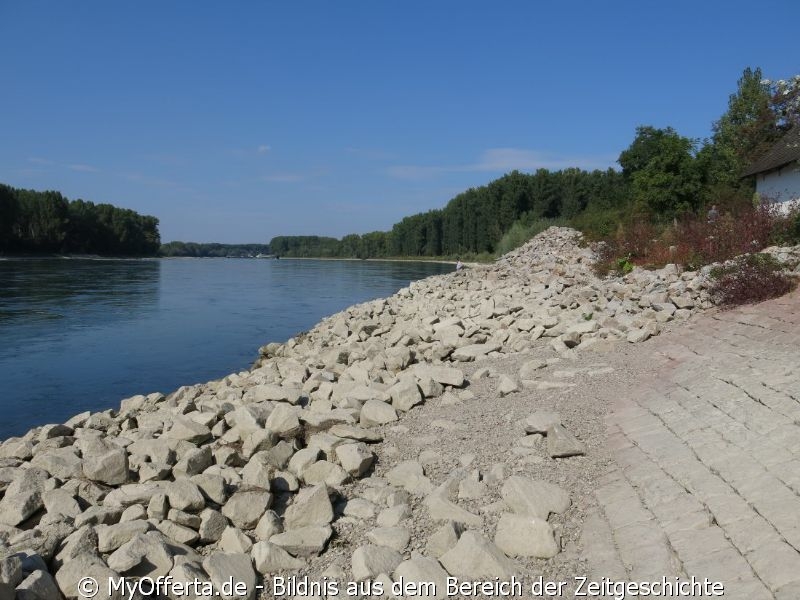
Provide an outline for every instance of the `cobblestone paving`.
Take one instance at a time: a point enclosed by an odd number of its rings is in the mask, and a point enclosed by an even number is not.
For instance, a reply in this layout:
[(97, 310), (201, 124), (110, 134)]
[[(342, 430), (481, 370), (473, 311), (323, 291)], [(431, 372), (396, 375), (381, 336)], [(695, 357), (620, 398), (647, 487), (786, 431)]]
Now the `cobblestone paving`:
[(661, 576), (718, 580), (725, 584), (724, 598), (793, 600), (800, 597), (800, 342), (800, 292), (752, 307), (706, 315), (643, 346), (631, 359), (643, 375), (632, 389), (616, 390), (607, 421), (610, 444), (618, 467), (604, 477), (596, 491), (597, 507), (584, 524), (583, 546), (592, 568), (591, 578), (607, 577), (613, 580), (658, 580)]

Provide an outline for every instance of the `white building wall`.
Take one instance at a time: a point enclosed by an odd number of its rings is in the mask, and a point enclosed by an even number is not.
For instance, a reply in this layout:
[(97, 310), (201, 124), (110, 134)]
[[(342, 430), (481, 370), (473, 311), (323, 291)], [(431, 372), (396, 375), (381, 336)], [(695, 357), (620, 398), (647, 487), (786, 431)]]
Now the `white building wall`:
[(777, 170), (763, 174), (758, 175), (756, 181), (756, 191), (763, 198), (780, 203), (782, 209), (787, 210), (791, 207), (800, 203), (800, 165), (794, 163)]

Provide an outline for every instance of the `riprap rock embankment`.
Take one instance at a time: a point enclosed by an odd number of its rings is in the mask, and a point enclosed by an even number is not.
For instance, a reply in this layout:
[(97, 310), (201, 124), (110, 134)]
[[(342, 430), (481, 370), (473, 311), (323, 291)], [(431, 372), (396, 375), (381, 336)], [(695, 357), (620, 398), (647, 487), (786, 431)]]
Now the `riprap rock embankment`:
[[(470, 395), (470, 382), (498, 375), (497, 394), (504, 397), (525, 390), (548, 390), (569, 384), (543, 376), (548, 360), (529, 360), (512, 376), (465, 364), (525, 353), (545, 346), (554, 359), (569, 359), (582, 349), (610, 341), (643, 342), (671, 322), (712, 306), (705, 275), (668, 266), (657, 271), (636, 270), (625, 277), (600, 279), (592, 271), (593, 253), (572, 229), (552, 228), (490, 266), (482, 266), (415, 282), (392, 297), (354, 306), (284, 344), (267, 344), (253, 368), (214, 382), (123, 400), (119, 409), (77, 415), (65, 423), (40, 427), (0, 445), (0, 592), (20, 598), (77, 598), (79, 579), (171, 575), (178, 581), (207, 580), (219, 586), (230, 577), (247, 584), (251, 594), (258, 575), (304, 571), (331, 547), (339, 522), (369, 523), (368, 542), (348, 550), (348, 567), (331, 569), (330, 574), (345, 580), (390, 579), (441, 581), (449, 574), (465, 578), (503, 577), (520, 572), (519, 558), (550, 559), (562, 549), (554, 519), (570, 507), (570, 494), (557, 484), (534, 476), (507, 475), (501, 465), (484, 473), (470, 467), (470, 459), (435, 482), (421, 460), (402, 460), (375, 477), (377, 450), (387, 428), (425, 402), (457, 403)], [(551, 458), (582, 455), (584, 447), (553, 412), (537, 411), (523, 425), (535, 444), (544, 437)], [(409, 553), (410, 529), (403, 524), (420, 509), (433, 524), (421, 552)], [(489, 509), (498, 516), (487, 533), (483, 517), (463, 503), (482, 496), (487, 485), (497, 487), (501, 499)], [(777, 251), (792, 259), (797, 250)]]

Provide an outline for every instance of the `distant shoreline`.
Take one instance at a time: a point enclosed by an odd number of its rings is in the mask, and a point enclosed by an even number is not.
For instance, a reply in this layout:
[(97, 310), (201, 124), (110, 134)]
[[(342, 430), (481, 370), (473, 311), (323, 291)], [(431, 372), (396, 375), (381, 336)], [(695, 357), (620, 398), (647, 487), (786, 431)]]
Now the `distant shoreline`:
[[(0, 261), (9, 260), (26, 260), (47, 259), (70, 260), (110, 260), (125, 261), (193, 259), (255, 260), (264, 261), (287, 260), (291, 261), (304, 260), (360, 262), (378, 262), (427, 263), (456, 265), (458, 261), (454, 260), (419, 257), (377, 258), (328, 257), (280, 257), (279, 259), (271, 258), (241, 257), (219, 257), (171, 256), (147, 256), (139, 257), (117, 256), (85, 255), (41, 254), (13, 254), (11, 255), (0, 255)], [(471, 262), (462, 262), (466, 266), (473, 266), (483, 263)]]

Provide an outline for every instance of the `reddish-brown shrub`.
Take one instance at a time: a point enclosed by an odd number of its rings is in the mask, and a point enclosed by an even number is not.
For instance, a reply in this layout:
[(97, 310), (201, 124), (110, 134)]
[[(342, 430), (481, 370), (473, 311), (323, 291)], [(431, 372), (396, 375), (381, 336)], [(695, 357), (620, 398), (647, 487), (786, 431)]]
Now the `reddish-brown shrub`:
[(782, 233), (788, 226), (788, 218), (777, 213), (771, 205), (766, 203), (759, 206), (739, 206), (721, 214), (713, 223), (704, 217), (691, 214), (686, 215), (659, 229), (647, 218), (634, 219), (626, 225), (620, 224), (614, 237), (606, 241), (604, 253), (597, 267), (599, 272), (613, 271), (618, 260), (624, 257), (637, 265), (656, 268), (668, 263), (679, 263), (690, 269), (696, 269), (707, 264), (726, 261), (740, 255), (759, 251), (771, 243), (788, 237)]
[(739, 258), (731, 265), (717, 269), (712, 272), (713, 283), (711, 289), (713, 300), (719, 305), (728, 307), (759, 302), (781, 296), (793, 290), (797, 283), (793, 278), (783, 273), (780, 266), (771, 256), (762, 254), (756, 254)]

